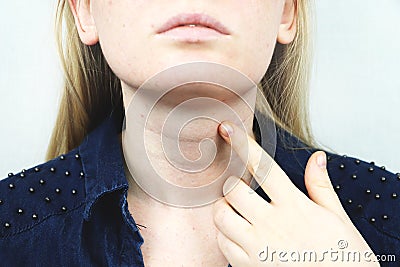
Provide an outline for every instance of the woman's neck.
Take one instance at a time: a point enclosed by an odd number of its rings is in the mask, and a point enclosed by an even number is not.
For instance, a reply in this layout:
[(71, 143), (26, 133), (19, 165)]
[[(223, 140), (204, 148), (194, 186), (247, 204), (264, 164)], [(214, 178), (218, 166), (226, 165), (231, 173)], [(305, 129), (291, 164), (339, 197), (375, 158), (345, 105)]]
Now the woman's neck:
[[(231, 175), (242, 175), (238, 173), (229, 173), (228, 166), (239, 160), (231, 150), (230, 146), (224, 142), (218, 133), (218, 126), (221, 121), (229, 120), (243, 127), (251, 136), (253, 122), (255, 99), (255, 92), (245, 92), (244, 96), (239, 96), (233, 92), (215, 85), (203, 84), (192, 84), (179, 87), (168, 93), (155, 103), (150, 96), (152, 92), (137, 94), (135, 90), (123, 84), (124, 99), (126, 114), (126, 129), (123, 133), (125, 140), (131, 139), (123, 144), (124, 152), (127, 168), (127, 176), (135, 179), (128, 179), (130, 184), (130, 193), (137, 198), (150, 200), (149, 196), (143, 193), (142, 187), (138, 185), (136, 178), (139, 177), (147, 179), (162, 179), (177, 187), (198, 188), (212, 183), (218, 179), (224, 180)], [(164, 196), (173, 198), (174, 191), (158, 186), (158, 193)], [(139, 156), (135, 151), (141, 151)], [(127, 102), (134, 106), (127, 106)], [(249, 177), (248, 172), (244, 175)], [(220, 190), (222, 195), (222, 186)]]

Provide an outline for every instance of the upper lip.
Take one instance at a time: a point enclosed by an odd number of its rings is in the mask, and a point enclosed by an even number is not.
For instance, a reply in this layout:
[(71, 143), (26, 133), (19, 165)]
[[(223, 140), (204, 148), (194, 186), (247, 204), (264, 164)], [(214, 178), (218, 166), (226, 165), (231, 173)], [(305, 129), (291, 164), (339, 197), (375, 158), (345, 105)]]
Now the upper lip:
[(193, 24), (195, 25), (199, 25), (211, 28), (223, 34), (229, 35), (229, 30), (220, 22), (216, 19), (206, 14), (198, 13), (182, 13), (168, 19), (158, 30), (157, 33), (165, 32), (173, 28), (180, 26)]

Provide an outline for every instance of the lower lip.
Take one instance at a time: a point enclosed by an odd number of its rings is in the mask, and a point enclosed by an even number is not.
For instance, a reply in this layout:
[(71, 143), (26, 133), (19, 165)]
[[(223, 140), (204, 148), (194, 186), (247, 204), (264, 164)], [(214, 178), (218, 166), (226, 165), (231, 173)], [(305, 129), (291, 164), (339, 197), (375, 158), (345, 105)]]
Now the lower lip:
[(211, 28), (199, 26), (192, 27), (190, 26), (179, 26), (181, 27), (176, 27), (164, 32), (157, 34), (163, 36), (179, 41), (196, 43), (197, 42), (215, 40), (222, 37), (226, 35)]

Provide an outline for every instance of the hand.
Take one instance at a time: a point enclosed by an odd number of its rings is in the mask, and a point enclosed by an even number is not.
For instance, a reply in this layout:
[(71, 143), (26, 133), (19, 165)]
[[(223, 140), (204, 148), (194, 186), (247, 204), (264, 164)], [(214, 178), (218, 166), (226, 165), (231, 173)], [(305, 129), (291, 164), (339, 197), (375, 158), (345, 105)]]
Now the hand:
[[(238, 127), (231, 123), (224, 122), (219, 128), (219, 132), (225, 141), (229, 143), (243, 161), (248, 163), (247, 167), (260, 186), (271, 199), (270, 204), (252, 190), (244, 181), (236, 177), (229, 177), (224, 185), (224, 196), (214, 204), (214, 220), (218, 231), (218, 241), (220, 249), (232, 266), (268, 266), (285, 265), (308, 266), (315, 264), (320, 266), (341, 265), (355, 266), (357, 264), (379, 266), (370, 248), (353, 224), (344, 210), (331, 184), (326, 167), (326, 156), (324, 152), (320, 151), (313, 154), (308, 161), (305, 172), (305, 183), (310, 198), (301, 192), (290, 180), (285, 173), (273, 159), (250, 137)], [(360, 252), (361, 258), (360, 262), (352, 262), (352, 255), (349, 262), (342, 260), (342, 251)], [(341, 249), (338, 243), (341, 239), (349, 245), (346, 249)], [(311, 252), (315, 252), (316, 264), (313, 257), (309, 260)], [(365, 262), (364, 257), (369, 257), (370, 262)], [(339, 251), (332, 256), (331, 251)]]

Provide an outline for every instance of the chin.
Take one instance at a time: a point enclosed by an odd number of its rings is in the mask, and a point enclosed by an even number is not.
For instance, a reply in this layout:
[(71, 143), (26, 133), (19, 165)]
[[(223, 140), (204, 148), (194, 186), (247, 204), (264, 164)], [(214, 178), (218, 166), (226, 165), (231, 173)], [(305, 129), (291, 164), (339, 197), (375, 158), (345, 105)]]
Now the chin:
[[(257, 85), (264, 75), (267, 68), (267, 62), (262, 62), (259, 60), (248, 58), (244, 56), (240, 56), (236, 53), (227, 53), (216, 51), (212, 51), (205, 49), (199, 49), (196, 51), (192, 49), (163, 49), (160, 51), (151, 50), (155, 53), (143, 55), (140, 57), (147, 60), (132, 59), (133, 64), (128, 64), (129, 62), (122, 64), (126, 67), (121, 67), (117, 69), (117, 76), (128, 85), (133, 88), (137, 88), (149, 79), (166, 69), (187, 63), (200, 62), (212, 62), (232, 68), (251, 79)], [(211, 69), (210, 75), (215, 74)]]

